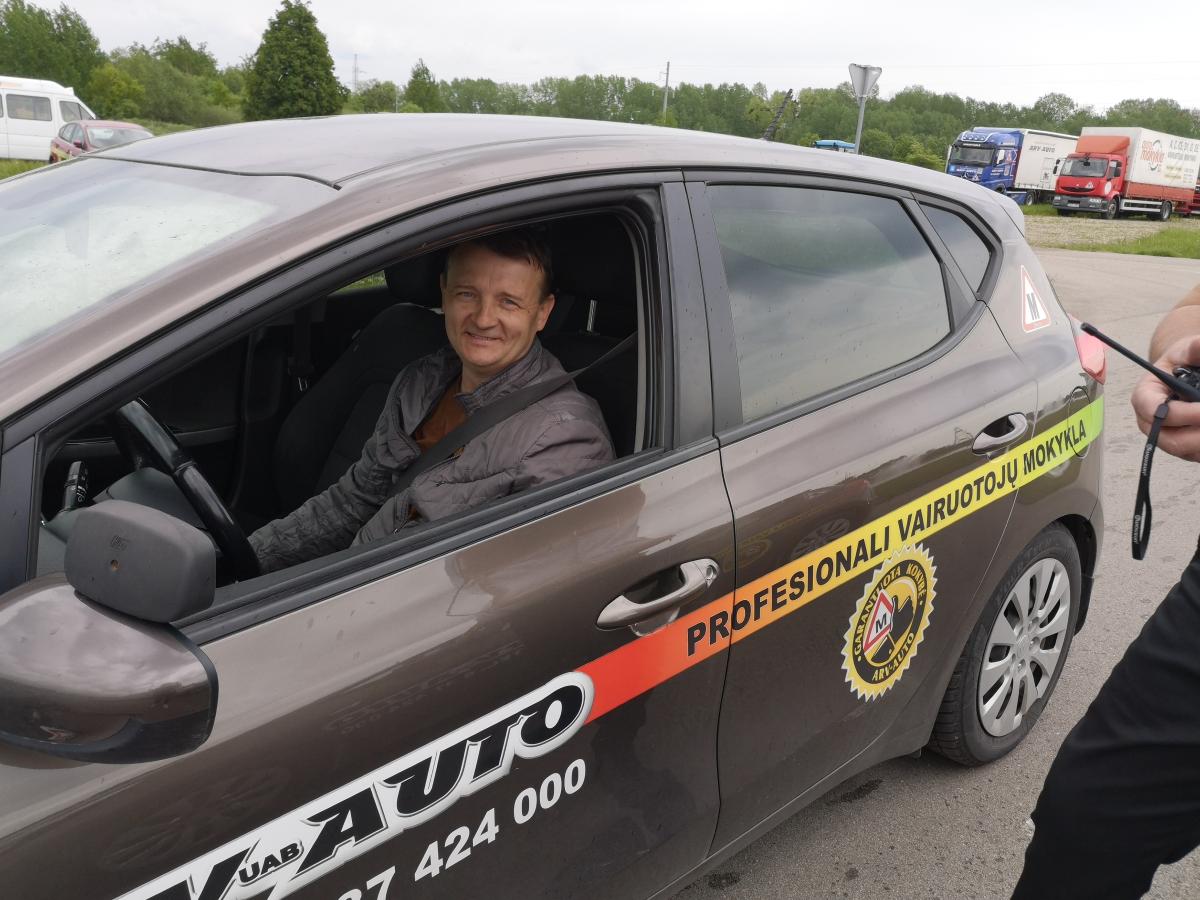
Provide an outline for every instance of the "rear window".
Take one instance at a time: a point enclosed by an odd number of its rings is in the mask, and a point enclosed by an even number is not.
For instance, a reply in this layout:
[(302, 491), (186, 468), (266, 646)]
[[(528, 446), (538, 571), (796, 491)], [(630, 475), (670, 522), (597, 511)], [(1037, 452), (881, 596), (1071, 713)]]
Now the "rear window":
[(9, 117), (14, 119), (40, 121), (52, 121), (52, 111), (51, 102), (48, 97), (14, 94), (8, 94), (8, 101)]
[(922, 204), (922, 208), (939, 236), (947, 246), (974, 291), (979, 290), (987, 273), (991, 258), (991, 249), (970, 223), (963, 217), (955, 213), (936, 207)]
[(912, 359), (937, 344), (950, 330), (948, 306), (939, 261), (902, 205), (894, 199), (851, 192), (780, 186), (711, 186), (709, 190), (729, 291), (741, 383), (744, 421), (750, 421)]

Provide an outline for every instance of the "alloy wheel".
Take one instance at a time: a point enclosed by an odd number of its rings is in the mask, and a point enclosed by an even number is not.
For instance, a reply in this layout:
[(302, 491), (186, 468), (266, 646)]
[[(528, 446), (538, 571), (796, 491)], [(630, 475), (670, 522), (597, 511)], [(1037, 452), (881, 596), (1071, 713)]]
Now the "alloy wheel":
[(1059, 664), (1071, 611), (1071, 588), (1068, 574), (1062, 562), (1052, 557), (1035, 561), (1017, 580), (1001, 607), (990, 632), (980, 673), (977, 694), (978, 714), (985, 730), (994, 737), (1003, 737), (1020, 727), (1023, 718), (1047, 691)]

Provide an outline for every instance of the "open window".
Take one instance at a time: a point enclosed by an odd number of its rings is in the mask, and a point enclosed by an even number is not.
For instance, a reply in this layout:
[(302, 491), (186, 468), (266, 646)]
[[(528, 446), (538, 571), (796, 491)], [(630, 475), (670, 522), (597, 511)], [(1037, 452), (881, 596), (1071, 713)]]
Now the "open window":
[[(556, 306), (539, 339), (568, 371), (585, 370), (575, 379), (578, 389), (596, 401), (612, 439), (617, 463), (534, 486), (525, 497), (503, 497), (446, 521), (424, 522), (377, 544), (345, 550), (298, 567), (307, 584), (389, 557), (393, 559), (536, 504), (538, 497), (558, 503), (568, 492), (602, 481), (631, 457), (664, 445), (664, 389), (665, 281), (661, 237), (643, 199), (513, 217), (445, 234), (414, 248), (412, 240), (398, 242), (390, 260), (377, 252), (320, 280), (321, 289), (295, 291), (251, 328), (227, 328), (199, 360), (182, 347), (177, 365), (162, 364), (152, 383), (133, 383), (110, 393), (104, 408), (66, 418), (43, 442), (37, 572), (59, 571), (74, 522), (86, 506), (116, 498), (152, 507), (206, 530), (219, 546), (217, 607), (247, 604), (297, 574), (290, 570), (259, 578), (242, 578), (228, 544), (167, 469), (173, 467), (127, 412), (137, 397), (199, 472), (243, 538), (265, 523), (285, 515), (338, 479), (359, 457), (401, 368), (447, 344), (438, 280), (447, 248), (469, 237), (531, 223), (544, 230), (553, 256)], [(587, 368), (633, 334), (637, 340), (598, 366)]]

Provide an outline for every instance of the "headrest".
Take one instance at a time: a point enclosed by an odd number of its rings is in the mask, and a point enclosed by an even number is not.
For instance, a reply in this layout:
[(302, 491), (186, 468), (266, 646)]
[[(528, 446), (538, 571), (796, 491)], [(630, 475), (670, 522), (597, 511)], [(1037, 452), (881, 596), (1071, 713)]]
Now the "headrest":
[(554, 221), (551, 240), (557, 291), (570, 294), (581, 300), (594, 300), (602, 304), (633, 305), (636, 301), (636, 290), (631, 278), (636, 269), (630, 238), (621, 222), (614, 215), (584, 216)]
[(440, 280), (441, 270), (441, 255), (437, 253), (428, 253), (423, 255), (410, 258), (387, 268), (384, 273), (388, 289), (396, 300), (431, 308), (439, 308), (441, 304)]

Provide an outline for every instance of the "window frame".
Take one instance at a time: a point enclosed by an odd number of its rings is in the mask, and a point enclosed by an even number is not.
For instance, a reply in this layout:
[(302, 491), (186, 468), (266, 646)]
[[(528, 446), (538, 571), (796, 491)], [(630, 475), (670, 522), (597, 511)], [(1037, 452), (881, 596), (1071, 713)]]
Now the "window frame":
[[(568, 177), (449, 201), (387, 223), (329, 247), (223, 299), (123, 355), (5, 425), (0, 474), (0, 495), (8, 508), (23, 507), (26, 514), (0, 521), (0, 538), (10, 550), (0, 557), (0, 592), (34, 576), (42, 478), (47, 463), (62, 442), (77, 428), (214, 350), (368, 272), (376, 271), (414, 252), (429, 250), (473, 232), (574, 213), (598, 212), (645, 202), (640, 217), (647, 232), (634, 256), (645, 269), (642, 279), (647, 311), (643, 348), (647, 362), (647, 389), (655, 391), (655, 434), (645, 436), (650, 447), (602, 468), (516, 495), (409, 534), (340, 552), (260, 578), (241, 590), (235, 585), (205, 613), (177, 623), (196, 642), (212, 640), (319, 601), (592, 498), (715, 449), (710, 406), (683, 401), (683, 385), (709, 382), (708, 359), (696, 354), (679, 355), (675, 348), (707, 340), (700, 291), (685, 289), (700, 284), (699, 266), (678, 170), (619, 175)], [(677, 309), (679, 299), (699, 309)]]
[[(734, 170), (688, 170), (685, 175), (695, 223), (710, 329), (710, 353), (713, 361), (714, 427), (721, 444), (731, 443), (841, 401), (929, 365), (957, 345), (985, 308), (935, 229), (920, 208), (918, 197), (925, 194), (894, 185), (855, 179), (786, 172)], [(841, 191), (897, 200), (925, 240), (941, 270), (950, 331), (943, 339), (912, 359), (829, 390), (746, 422), (742, 410), (741, 378), (732, 313), (721, 248), (707, 194), (708, 185), (798, 188)], [(994, 271), (987, 276), (994, 282)], [(998, 272), (998, 257), (993, 264)], [(993, 286), (985, 279), (984, 287)]]
[[(944, 250), (946, 260), (961, 274), (963, 285), (979, 300), (985, 302), (989, 300), (999, 278), (1004, 256), (1004, 244), (973, 209), (944, 197), (921, 192), (913, 192), (919, 208), (928, 205), (959, 216), (964, 219), (989, 249), (989, 264), (978, 289), (973, 289), (954, 256), (930, 222), (929, 227)], [(928, 223), (928, 219), (921, 210), (921, 218)]]

